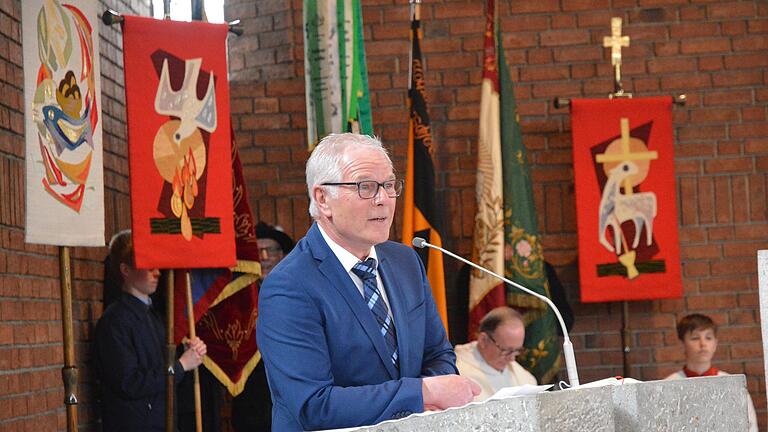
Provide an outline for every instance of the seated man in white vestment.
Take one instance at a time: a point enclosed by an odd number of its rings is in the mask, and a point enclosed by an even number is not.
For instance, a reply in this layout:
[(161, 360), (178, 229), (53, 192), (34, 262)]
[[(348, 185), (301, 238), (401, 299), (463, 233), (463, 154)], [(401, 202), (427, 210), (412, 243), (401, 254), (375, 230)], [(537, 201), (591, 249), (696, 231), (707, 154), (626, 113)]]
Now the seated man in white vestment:
[(525, 331), (522, 315), (514, 309), (507, 307), (500, 307), (490, 311), (480, 322), (476, 341), (454, 347), (457, 358), (456, 365), (460, 374), (473, 380), (479, 384), (482, 391), (473, 401), (484, 401), (502, 388), (527, 384), (533, 385), (537, 384), (535, 377), (515, 361), (516, 356), (522, 354), (524, 350), (523, 346)]
[[(717, 326), (710, 317), (700, 314), (691, 314), (682, 318), (677, 325), (677, 334), (683, 346), (686, 359), (686, 363), (682, 370), (677, 371), (666, 377), (665, 380), (672, 380), (710, 376), (721, 376), (729, 374), (711, 365), (717, 348)], [(748, 393), (748, 416), (750, 432), (758, 432), (758, 427), (755, 409), (751, 398)]]

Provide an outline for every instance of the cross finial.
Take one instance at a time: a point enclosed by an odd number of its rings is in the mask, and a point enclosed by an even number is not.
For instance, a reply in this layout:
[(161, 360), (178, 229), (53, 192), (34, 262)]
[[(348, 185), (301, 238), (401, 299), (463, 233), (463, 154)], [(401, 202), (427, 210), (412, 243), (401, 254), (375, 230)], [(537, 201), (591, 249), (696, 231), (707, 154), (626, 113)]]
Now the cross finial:
[(603, 47), (611, 47), (611, 60), (615, 73), (615, 95), (623, 95), (623, 89), (621, 83), (621, 61), (622, 57), (621, 48), (630, 46), (630, 40), (629, 36), (622, 36), (622, 17), (612, 17), (611, 22), (611, 36), (605, 36), (603, 42)]
[(603, 47), (609, 47), (612, 49), (611, 54), (612, 65), (616, 66), (621, 64), (621, 59), (622, 55), (621, 50), (622, 47), (629, 47), (630, 43), (630, 39), (629, 36), (621, 36), (622, 28), (622, 17), (613, 17), (611, 20), (611, 26), (612, 32), (611, 36), (604, 36)]

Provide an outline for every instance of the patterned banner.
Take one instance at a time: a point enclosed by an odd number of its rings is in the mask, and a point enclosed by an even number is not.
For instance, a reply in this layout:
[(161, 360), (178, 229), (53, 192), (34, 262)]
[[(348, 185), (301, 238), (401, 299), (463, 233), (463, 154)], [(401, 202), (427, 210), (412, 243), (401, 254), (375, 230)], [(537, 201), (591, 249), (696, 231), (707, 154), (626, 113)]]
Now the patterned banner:
[[(493, 143), (494, 149), (487, 158), (498, 158), (499, 162), (481, 160), (478, 169), (481, 174), (478, 178), (487, 180), (483, 171), (493, 167), (494, 185), (493, 189), (484, 187), (482, 196), (487, 210), (482, 219), (479, 211), (475, 229), (482, 235), (475, 237), (475, 249), (481, 263), (487, 262), (502, 266), (505, 277), (547, 297), (551, 296), (544, 263), (543, 249), (538, 231), (536, 212), (531, 181), (527, 164), (526, 149), (523, 143), (509, 67), (505, 58), (494, 0), (489, 0), (487, 8), (485, 77), (494, 84), (494, 91), (486, 94), (484, 85), (483, 97), (489, 97), (488, 110), (494, 116), (494, 123), (481, 121), (481, 146), (484, 139)], [(475, 306), (470, 310), (470, 328), (473, 332), (482, 317), (494, 307), (509, 305), (523, 312), (526, 326), (525, 346), (527, 355), (518, 357), (518, 361), (537, 377), (538, 383), (551, 383), (560, 368), (561, 351), (554, 312), (542, 301), (517, 289), (473, 272), (470, 296), (484, 294), (476, 287), (487, 287), (483, 297), (475, 298), (470, 304)], [(501, 200), (495, 197), (495, 193), (501, 194)]]
[(682, 291), (679, 252), (671, 110), (672, 100), (668, 96), (655, 98), (580, 100), (572, 100), (572, 122), (575, 186), (577, 206), (581, 300), (587, 302), (658, 299), (681, 297)]
[(32, 0), (24, 2), (22, 26), (23, 31), (26, 151), (26, 242), (33, 243), (73, 246), (104, 246), (104, 206), (100, 83), (98, 22), (94, 23), (88, 19), (98, 17), (97, 2), (74, 0), (63, 3), (58, 0)]
[(132, 222), (136, 264), (140, 268), (176, 268), (231, 267), (235, 265), (235, 245), (232, 215), (231, 137), (226, 52), (227, 25), (196, 22), (181, 22), (126, 16), (123, 27), (131, 193)]
[(360, 0), (305, 0), (303, 9), (304, 23), (304, 39), (308, 145), (310, 150), (324, 137), (330, 133), (353, 132), (369, 135), (373, 134), (362, 26), (362, 14)]
[[(236, 239), (237, 265), (231, 269), (196, 269), (191, 271), (194, 312), (196, 320), (196, 334), (208, 345), (208, 353), (203, 363), (225, 386), (234, 397), (243, 390), (248, 377), (260, 359), (255, 336), (255, 326), (258, 315), (258, 283), (261, 273), (255, 223), (248, 200), (247, 193), (237, 146), (233, 139), (232, 152), (234, 220)], [(182, 272), (178, 272), (175, 280), (174, 335), (177, 345), (189, 333), (188, 320), (186, 312), (186, 279)]]
[[(421, 37), (420, 21), (417, 17), (411, 21), (411, 76), (408, 95), (410, 108), (408, 154), (405, 187), (402, 243), (410, 246), (414, 236), (422, 237), (432, 244), (442, 246), (439, 209), (435, 202), (435, 178), (432, 154), (434, 149), (427, 106), (423, 64), (420, 45)], [(415, 248), (424, 263), (435, 302), (445, 328), (448, 332), (448, 324), (444, 270), (442, 252), (429, 248)]]

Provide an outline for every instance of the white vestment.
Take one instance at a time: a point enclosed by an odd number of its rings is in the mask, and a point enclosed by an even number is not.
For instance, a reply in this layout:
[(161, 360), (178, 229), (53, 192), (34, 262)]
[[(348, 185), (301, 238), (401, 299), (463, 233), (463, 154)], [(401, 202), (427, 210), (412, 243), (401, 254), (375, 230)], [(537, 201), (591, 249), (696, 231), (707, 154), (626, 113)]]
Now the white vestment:
[[(747, 391), (748, 410), (749, 432), (758, 432), (758, 426), (757, 422), (756, 413), (751, 397)], [(665, 380), (676, 380), (683, 379), (687, 378), (683, 370), (680, 370), (666, 377)], [(718, 376), (731, 375), (726, 372), (718, 370)]]
[(460, 374), (473, 380), (479, 384), (482, 390), (480, 394), (475, 397), (474, 401), (484, 401), (502, 388), (513, 386), (520, 386), (525, 384), (536, 385), (537, 382), (534, 376), (515, 361), (509, 362), (502, 372), (500, 372), (486, 362), (478, 350), (476, 341), (462, 345), (457, 345), (455, 349), (457, 360), (456, 364)]

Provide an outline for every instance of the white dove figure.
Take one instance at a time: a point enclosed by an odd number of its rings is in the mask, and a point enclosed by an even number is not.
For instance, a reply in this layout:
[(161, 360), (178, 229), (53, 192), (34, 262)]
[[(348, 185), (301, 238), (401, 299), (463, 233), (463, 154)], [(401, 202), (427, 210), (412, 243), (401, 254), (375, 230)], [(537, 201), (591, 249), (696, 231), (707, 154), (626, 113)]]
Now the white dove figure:
[(162, 69), (155, 100), (155, 109), (158, 114), (178, 117), (180, 121), (179, 128), (173, 133), (173, 138), (177, 145), (184, 139), (192, 134), (197, 127), (211, 133), (217, 128), (216, 102), (213, 73), (211, 72), (206, 93), (202, 100), (197, 100), (197, 81), (202, 62), (202, 58), (186, 59), (184, 80), (180, 90), (174, 91), (171, 87), (168, 69), (168, 61), (164, 58)]

